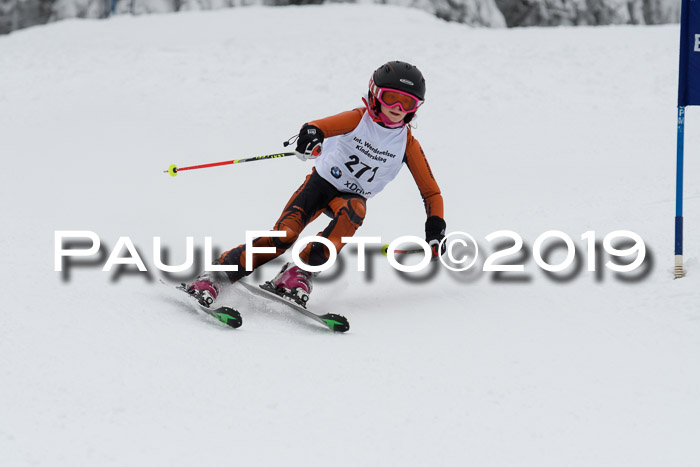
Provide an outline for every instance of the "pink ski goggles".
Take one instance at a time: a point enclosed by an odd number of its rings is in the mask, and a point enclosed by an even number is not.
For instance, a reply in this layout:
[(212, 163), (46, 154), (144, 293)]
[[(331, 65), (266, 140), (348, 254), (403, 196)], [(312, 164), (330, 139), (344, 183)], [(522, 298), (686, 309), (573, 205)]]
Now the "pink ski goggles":
[(380, 103), (389, 108), (399, 106), (402, 111), (408, 113), (417, 111), (416, 110), (424, 102), (409, 94), (398, 90), (386, 88), (377, 88), (378, 90), (376, 96)]

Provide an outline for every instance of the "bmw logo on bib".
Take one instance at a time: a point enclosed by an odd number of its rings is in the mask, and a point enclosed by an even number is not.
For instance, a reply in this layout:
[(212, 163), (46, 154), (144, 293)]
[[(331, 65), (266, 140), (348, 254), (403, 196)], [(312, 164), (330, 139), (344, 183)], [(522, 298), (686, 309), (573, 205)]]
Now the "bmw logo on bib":
[(342, 173), (340, 169), (336, 166), (333, 166), (331, 170), (331, 174), (334, 178), (339, 179), (342, 175)]

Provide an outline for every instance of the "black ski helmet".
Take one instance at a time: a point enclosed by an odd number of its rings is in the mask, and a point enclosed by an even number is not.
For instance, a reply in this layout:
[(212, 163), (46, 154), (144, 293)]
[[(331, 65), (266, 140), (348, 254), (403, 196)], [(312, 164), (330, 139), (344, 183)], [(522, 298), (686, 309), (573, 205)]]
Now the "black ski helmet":
[[(421, 72), (417, 67), (406, 62), (398, 61), (391, 61), (384, 64), (374, 71), (369, 84), (369, 91), (368, 95), (369, 103), (375, 112), (379, 114), (380, 108), (377, 98), (378, 88), (389, 88), (405, 92), (415, 97), (421, 101), (425, 101), (425, 90), (426, 92), (425, 80)], [(407, 123), (411, 121), (416, 112), (409, 112), (403, 121)]]

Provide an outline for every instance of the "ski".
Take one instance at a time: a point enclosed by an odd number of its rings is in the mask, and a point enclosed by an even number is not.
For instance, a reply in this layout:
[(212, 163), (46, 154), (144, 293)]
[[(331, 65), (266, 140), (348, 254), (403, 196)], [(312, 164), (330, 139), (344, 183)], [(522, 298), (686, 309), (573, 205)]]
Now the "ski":
[(233, 328), (239, 328), (242, 324), (242, 316), (238, 311), (232, 308), (223, 306), (215, 308), (210, 308), (202, 304), (197, 294), (190, 294), (187, 290), (186, 284), (182, 283), (178, 285), (169, 284), (161, 279), (160, 282), (172, 290), (173, 289), (178, 290), (188, 296), (194, 306), (199, 310), (227, 325)]
[(350, 326), (348, 321), (344, 316), (330, 313), (330, 314), (319, 315), (310, 311), (303, 306), (296, 303), (282, 294), (268, 281), (261, 285), (257, 286), (248, 283), (240, 279), (237, 283), (243, 285), (247, 290), (256, 295), (264, 298), (268, 298), (285, 304), (292, 309), (313, 320), (325, 326), (332, 331), (342, 333), (348, 331)]

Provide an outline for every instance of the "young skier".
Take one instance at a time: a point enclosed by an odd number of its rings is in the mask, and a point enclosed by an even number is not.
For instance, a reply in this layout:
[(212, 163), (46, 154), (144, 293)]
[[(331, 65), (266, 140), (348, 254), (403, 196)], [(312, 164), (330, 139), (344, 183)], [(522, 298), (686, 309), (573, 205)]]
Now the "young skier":
[[(404, 62), (393, 61), (380, 66), (371, 76), (368, 95), (363, 107), (304, 124), (296, 139), (296, 156), (303, 161), (315, 158), (315, 167), (286, 205), (273, 230), (283, 232), (287, 236), (256, 238), (251, 245), (255, 247), (275, 247), (275, 253), (254, 253), (252, 262), (254, 269), (279, 256), (292, 246), (306, 226), (324, 212), (333, 219), (319, 235), (331, 241), (338, 252), (343, 246), (341, 237), (352, 237), (365, 218), (366, 200), (376, 195), (397, 175), (404, 163), (409, 167), (423, 199), (427, 216), (425, 224), (426, 242), (430, 245), (435, 258), (445, 250), (437, 251), (445, 233), (443, 202), (440, 190), (418, 141), (412, 136), (409, 124), (425, 99), (425, 80), (417, 67)], [(222, 265), (238, 265), (238, 271), (222, 273), (204, 272), (188, 288), (188, 292), (198, 297), (204, 306), (211, 306), (225, 282), (233, 283), (253, 272), (245, 270), (247, 252), (245, 244), (223, 253), (217, 261)], [(288, 262), (271, 282), (279, 294), (284, 295), (305, 306), (311, 292), (314, 274)], [(312, 266), (323, 265), (329, 257), (328, 248), (319, 242), (308, 244), (300, 254), (301, 261)]]

